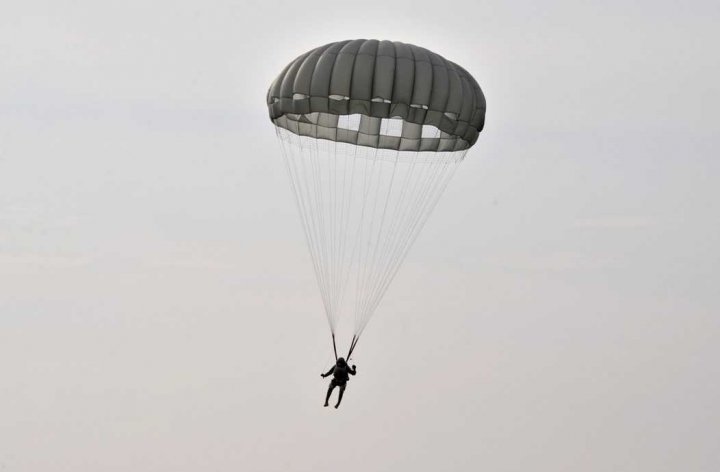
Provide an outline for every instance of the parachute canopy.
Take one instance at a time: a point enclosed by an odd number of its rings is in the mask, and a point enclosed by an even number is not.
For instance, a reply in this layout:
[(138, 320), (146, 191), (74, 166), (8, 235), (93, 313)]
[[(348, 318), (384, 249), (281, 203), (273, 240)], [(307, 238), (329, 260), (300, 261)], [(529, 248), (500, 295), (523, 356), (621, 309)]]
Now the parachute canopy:
[[(300, 56), (288, 65), (271, 85), (267, 97), (270, 118), (278, 126), (295, 134), (378, 148), (408, 151), (455, 151), (469, 148), (475, 143), (484, 125), (486, 102), (479, 85), (463, 68), (424, 48), (399, 42), (358, 39), (336, 42), (314, 49)], [(400, 118), (404, 122), (400, 132), (389, 135), (382, 133), (382, 119)], [(346, 128), (338, 128), (339, 115), (360, 115)]]

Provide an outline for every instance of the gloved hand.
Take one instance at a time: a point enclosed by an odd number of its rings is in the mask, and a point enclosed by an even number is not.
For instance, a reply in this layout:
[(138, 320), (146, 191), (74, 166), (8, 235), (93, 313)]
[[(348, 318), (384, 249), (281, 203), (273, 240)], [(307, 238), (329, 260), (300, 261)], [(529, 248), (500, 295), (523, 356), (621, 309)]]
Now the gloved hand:
[(354, 365), (352, 365), (352, 369), (355, 370), (356, 370), (356, 366)]
[(321, 377), (324, 378), (326, 377), (325, 373), (321, 373)]

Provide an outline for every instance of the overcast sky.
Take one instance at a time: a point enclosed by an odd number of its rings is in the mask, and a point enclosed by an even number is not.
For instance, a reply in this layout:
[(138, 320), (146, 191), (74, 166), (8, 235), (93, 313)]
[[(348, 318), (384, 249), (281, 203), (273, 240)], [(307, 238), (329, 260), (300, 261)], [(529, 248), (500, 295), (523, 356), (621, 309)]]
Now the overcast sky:
[[(720, 4), (716, 1), (359, 1), (125, 1), (119, 2), (6, 0), (0, 4), (0, 472), (299, 471), (716, 472), (720, 467), (720, 250), (718, 128), (720, 68)], [(488, 101), (486, 128), (458, 172), (367, 329), (357, 351), (358, 375), (350, 381), (341, 410), (321, 408), (327, 383), (317, 375), (331, 364), (327, 325), (280, 152), (264, 103), (267, 87), (289, 60), (320, 44), (348, 38), (392, 39), (424, 46), (465, 67), (482, 86)]]

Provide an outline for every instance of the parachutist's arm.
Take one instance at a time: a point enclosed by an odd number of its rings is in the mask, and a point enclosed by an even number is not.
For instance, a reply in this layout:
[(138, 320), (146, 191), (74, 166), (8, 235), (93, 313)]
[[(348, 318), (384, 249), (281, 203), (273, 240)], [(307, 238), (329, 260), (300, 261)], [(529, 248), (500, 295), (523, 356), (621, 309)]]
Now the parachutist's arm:
[(334, 366), (330, 368), (326, 373), (320, 375), (324, 378), (332, 374), (334, 370)]
[(356, 366), (354, 365), (353, 364), (352, 369), (349, 370), (349, 373), (352, 375), (356, 375)]

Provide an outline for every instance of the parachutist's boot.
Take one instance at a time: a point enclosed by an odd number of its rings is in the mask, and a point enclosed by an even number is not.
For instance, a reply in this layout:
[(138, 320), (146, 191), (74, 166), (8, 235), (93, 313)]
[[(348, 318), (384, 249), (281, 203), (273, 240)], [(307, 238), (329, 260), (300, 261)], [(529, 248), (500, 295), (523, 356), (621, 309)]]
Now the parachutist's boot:
[(337, 402), (335, 406), (336, 410), (338, 408), (342, 400), (344, 392), (344, 388), (341, 388), (339, 392), (338, 398)]
[(332, 391), (334, 388), (331, 383), (331, 386), (329, 387), (327, 392), (325, 401), (324, 406), (325, 407), (329, 406), (329, 400), (332, 393)]

